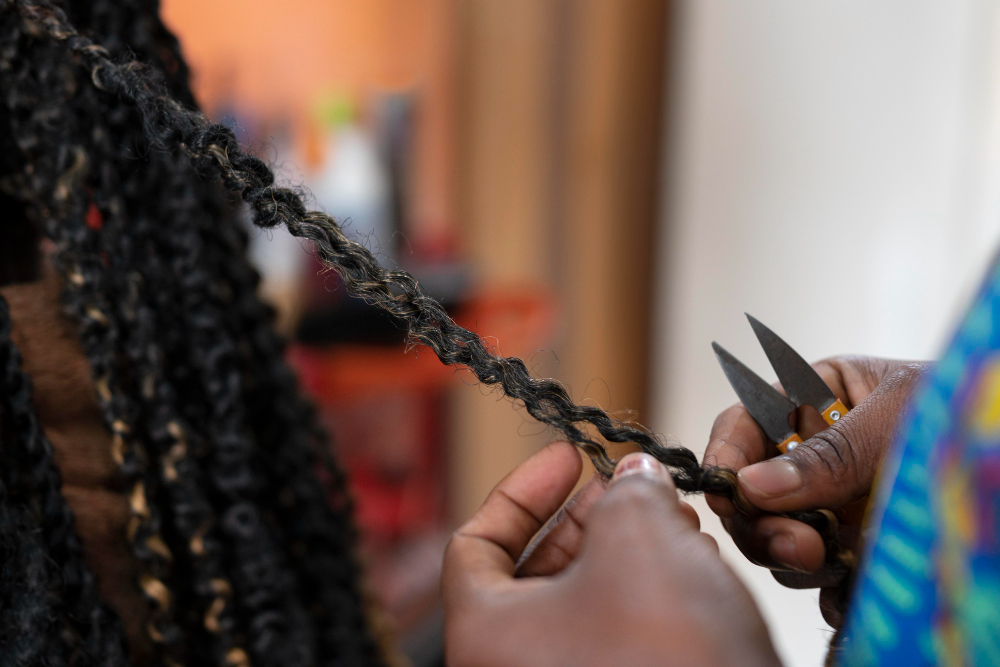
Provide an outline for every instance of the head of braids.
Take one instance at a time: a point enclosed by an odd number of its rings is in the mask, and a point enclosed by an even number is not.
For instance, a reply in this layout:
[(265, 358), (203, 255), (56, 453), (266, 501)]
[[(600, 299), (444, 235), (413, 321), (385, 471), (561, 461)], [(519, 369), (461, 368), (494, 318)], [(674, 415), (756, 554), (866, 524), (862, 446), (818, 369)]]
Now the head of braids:
[[(0, 0), (0, 77), (17, 163), (3, 166), (0, 188), (24, 203), (30, 219), (57, 243), (56, 264), (66, 279), (65, 305), (81, 323), (81, 340), (90, 360), (116, 455), (132, 488), (133, 519), (129, 532), (152, 610), (148, 634), (164, 664), (382, 664), (382, 656), (366, 622), (344, 475), (327, 460), (323, 486), (313, 472), (326, 450), (324, 437), (281, 357), (282, 345), (271, 330), (271, 312), (256, 299), (257, 276), (243, 258), (245, 242), (229, 192), (246, 203), (256, 226), (285, 225), (293, 235), (312, 241), (322, 262), (340, 273), (349, 291), (407, 322), (413, 342), (428, 345), (445, 364), (462, 364), (583, 449), (601, 473), (609, 476), (615, 465), (590, 429), (609, 442), (633, 442), (669, 467), (680, 490), (728, 496), (742, 512), (751, 513), (731, 470), (701, 467), (690, 450), (664, 444), (643, 429), (616, 421), (597, 408), (576, 405), (558, 382), (533, 378), (519, 359), (501, 357), (476, 335), (456, 325), (407, 273), (383, 269), (369, 251), (348, 239), (330, 216), (308, 210), (295, 192), (276, 186), (265, 163), (241, 150), (230, 129), (210, 122), (194, 108), (177, 42), (158, 19), (155, 0), (71, 2)], [(86, 585), (67, 593), (42, 571), (17, 583), (50, 593), (39, 613), (59, 641), (27, 640), (40, 656), (56, 653), (80, 664), (120, 664), (120, 630)], [(54, 470), (50, 449), (40, 448), (39, 465), (22, 465), (32, 506), (57, 507), (58, 479), (44, 483), (42, 468)], [(834, 514), (821, 511), (791, 514), (815, 527), (826, 539), (829, 564), (846, 572), (853, 568), (852, 556), (840, 548)], [(20, 539), (24, 554), (42, 548), (87, 577), (71, 530), (55, 530), (57, 544)], [(7, 502), (11, 491), (0, 486), (0, 532), (36, 518)], [(0, 641), (18, 632), (1, 614)], [(66, 633), (64, 626), (82, 617), (96, 620)], [(88, 617), (68, 611), (69, 604), (92, 611)]]
[[(344, 475), (323, 456), (328, 446), (313, 412), (299, 393), (272, 327), (272, 313), (256, 299), (257, 277), (246, 261), (242, 218), (218, 185), (201, 179), (185, 156), (150, 150), (140, 115), (125, 101), (97, 89), (64, 40), (55, 40), (12, 3), (0, 3), (0, 120), (4, 124), (0, 190), (25, 213), (1, 224), (30, 225), (55, 242), (54, 264), (65, 278), (64, 306), (80, 323), (80, 339), (94, 373), (95, 388), (112, 440), (112, 456), (122, 468), (132, 512), (127, 535), (142, 572), (138, 582), (152, 609), (143, 633), (153, 646), (153, 664), (382, 665), (384, 651), (369, 628)], [(17, 664), (125, 664), (121, 627), (97, 597), (60, 491), (59, 476), (37, 421), (20, 418), (31, 407), (30, 382), (13, 362), (9, 381), (0, 385), (5, 462), (0, 493), (0, 530), (6, 539), (0, 613), (0, 643)], [(77, 1), (42, 6), (103, 42), (113, 58), (142, 60), (144, 71), (178, 99), (193, 103), (176, 40), (159, 21), (157, 3), (149, 0)], [(0, 327), (0, 342), (18, 359), (8, 328)], [(315, 470), (328, 465), (322, 483)]]

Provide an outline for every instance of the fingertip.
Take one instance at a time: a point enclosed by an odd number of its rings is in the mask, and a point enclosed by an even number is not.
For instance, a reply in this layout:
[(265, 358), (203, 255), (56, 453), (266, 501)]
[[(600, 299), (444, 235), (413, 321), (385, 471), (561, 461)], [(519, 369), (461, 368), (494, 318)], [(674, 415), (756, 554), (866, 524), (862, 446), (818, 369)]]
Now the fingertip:
[(726, 519), (733, 517), (736, 513), (735, 505), (727, 498), (718, 495), (706, 494), (705, 497), (706, 502), (711, 511), (721, 518)]
[(754, 503), (782, 498), (798, 491), (803, 486), (802, 476), (797, 466), (788, 456), (778, 458), (760, 462), (746, 467), (740, 470), (737, 475), (738, 481), (745, 495)]
[(735, 404), (720, 414), (713, 426), (705, 452), (704, 460), (707, 465), (731, 468), (736, 470), (766, 458), (768, 451), (768, 442), (763, 432), (742, 404)]
[(630, 477), (639, 476), (660, 482), (673, 487), (673, 480), (665, 466), (652, 456), (642, 452), (637, 452), (626, 455), (618, 462), (610, 482), (610, 486), (614, 486), (622, 480)]
[(801, 561), (798, 550), (794, 533), (790, 532), (782, 532), (771, 537), (768, 546), (768, 551), (773, 561), (796, 572), (809, 572)]
[(554, 441), (547, 444), (539, 450), (507, 477), (519, 478), (529, 475), (535, 477), (540, 476), (544, 478), (547, 484), (555, 484), (559, 486), (567, 485), (571, 487), (577, 483), (582, 472), (583, 464), (578, 449), (567, 441)]
[(822, 568), (825, 558), (825, 547), (819, 534), (811, 528), (803, 524), (789, 524), (787, 529), (781, 530), (772, 534), (767, 537), (768, 553), (774, 563), (793, 571), (808, 574), (814, 573)]
[(706, 467), (723, 467), (737, 469), (748, 464), (744, 453), (737, 447), (733, 445), (725, 438), (718, 438), (712, 439), (706, 447), (705, 454), (702, 461), (702, 465)]
[(569, 442), (564, 440), (558, 440), (547, 443), (538, 453), (565, 461), (565, 465), (576, 467), (582, 470), (582, 460), (578, 448)]
[(751, 562), (767, 568), (800, 573), (814, 573), (824, 565), (825, 548), (822, 538), (818, 532), (806, 524), (787, 517), (766, 514), (753, 518), (739, 516), (733, 519), (724, 519), (722, 523), (740, 550)]

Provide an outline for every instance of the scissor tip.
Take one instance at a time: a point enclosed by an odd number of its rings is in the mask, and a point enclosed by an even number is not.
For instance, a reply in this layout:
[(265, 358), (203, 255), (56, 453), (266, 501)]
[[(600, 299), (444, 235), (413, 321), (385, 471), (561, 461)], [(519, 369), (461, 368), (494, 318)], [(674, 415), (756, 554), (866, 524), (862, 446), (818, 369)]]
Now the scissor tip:
[(747, 312), (745, 314), (752, 328), (759, 338), (761, 335), (765, 335), (771, 333), (769, 328)]

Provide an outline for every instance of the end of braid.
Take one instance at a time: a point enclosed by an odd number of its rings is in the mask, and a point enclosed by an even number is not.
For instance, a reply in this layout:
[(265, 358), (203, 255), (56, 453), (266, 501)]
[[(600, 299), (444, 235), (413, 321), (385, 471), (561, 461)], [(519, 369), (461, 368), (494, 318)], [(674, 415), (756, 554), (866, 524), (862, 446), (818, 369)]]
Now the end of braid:
[(739, 513), (745, 516), (753, 516), (760, 513), (758, 509), (752, 505), (743, 493), (738, 481), (737, 472), (731, 468), (712, 466), (699, 469), (696, 491), (709, 495), (715, 495), (731, 500)]

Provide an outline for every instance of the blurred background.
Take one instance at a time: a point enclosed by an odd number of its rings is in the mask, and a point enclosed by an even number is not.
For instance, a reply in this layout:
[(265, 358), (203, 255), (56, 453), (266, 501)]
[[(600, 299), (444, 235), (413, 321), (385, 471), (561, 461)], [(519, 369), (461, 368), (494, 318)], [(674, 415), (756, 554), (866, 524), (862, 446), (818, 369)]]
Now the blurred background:
[[(234, 127), (238, 137), (391, 266), (411, 271), (465, 325), (490, 338), (504, 354), (522, 356), (536, 373), (567, 382), (575, 398), (673, 435), (700, 455), (716, 414), (736, 400), (708, 346), (716, 339), (768, 379), (775, 379), (742, 314), (751, 311), (811, 360), (843, 352), (928, 359), (939, 349), (1000, 240), (1000, 7), (995, 0), (876, 0), (428, 0), (162, 0), (166, 21), (177, 31), (193, 69), (196, 94), (209, 115)], [(371, 578), (414, 665), (441, 665), (438, 584), (441, 554), (451, 529), (471, 514), (500, 477), (553, 436), (508, 402), (476, 385), (468, 373), (443, 367), (426, 349), (407, 349), (399, 326), (347, 296), (335, 275), (323, 272), (306, 247), (279, 231), (253, 236), (253, 251), (285, 332), (295, 340), (290, 356), (335, 435), (337, 452), (351, 472)], [(737, 553), (699, 500), (703, 522), (759, 601), (787, 664), (820, 666), (829, 635), (811, 591), (787, 591)]]

